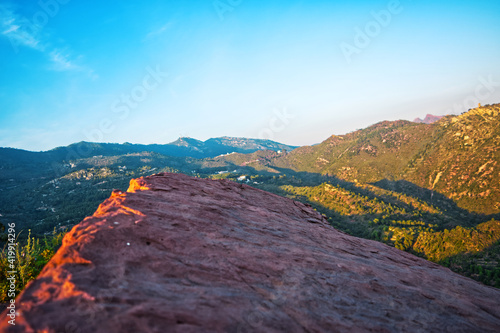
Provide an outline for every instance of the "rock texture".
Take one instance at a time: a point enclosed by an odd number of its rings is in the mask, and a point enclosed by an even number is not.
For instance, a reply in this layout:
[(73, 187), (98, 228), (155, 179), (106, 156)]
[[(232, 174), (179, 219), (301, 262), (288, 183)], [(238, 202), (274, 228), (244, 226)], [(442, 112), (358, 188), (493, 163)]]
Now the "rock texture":
[(0, 331), (9, 332), (369, 332), (500, 332), (500, 291), (455, 274), (445, 268), (377, 242), (351, 237), (332, 228), (322, 216), (306, 205), (237, 183), (193, 178), (178, 174), (161, 174), (133, 180), (127, 193), (116, 191), (98, 209), (95, 214), (76, 226), (66, 235), (61, 248), (35, 281), (31, 283), (17, 299), (18, 311), (16, 326), (7, 324), (3, 313)]

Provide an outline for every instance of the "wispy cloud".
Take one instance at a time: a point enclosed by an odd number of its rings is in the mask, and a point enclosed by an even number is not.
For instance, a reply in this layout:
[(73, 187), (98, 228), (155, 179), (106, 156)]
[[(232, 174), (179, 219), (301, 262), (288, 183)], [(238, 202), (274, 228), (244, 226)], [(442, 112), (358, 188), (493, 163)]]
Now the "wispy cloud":
[(7, 30), (6, 30), (1, 33), (8, 36), (9, 34), (17, 32), (20, 27), (19, 25), (11, 24), (14, 23), (14, 19), (9, 19), (11, 20), (6, 21), (4, 25), (7, 26)]
[(63, 53), (59, 50), (54, 50), (50, 52), (50, 58), (54, 65), (52, 69), (60, 71), (73, 70), (81, 70), (80, 66), (79, 66), (75, 64), (70, 60), (69, 59), (68, 55)]
[(169, 21), (162, 26), (158, 28), (154, 29), (147, 34), (144, 39), (146, 40), (149, 39), (156, 37), (162, 34), (175, 24), (175, 22), (171, 21)]
[(65, 52), (61, 49), (50, 45), (51, 36), (45, 31), (43, 31), (43, 26), (35, 24), (24, 17), (16, 13), (12, 6), (4, 3), (0, 5), (0, 35), (9, 40), (12, 46), (14, 52), (19, 53), (21, 47), (24, 47), (36, 50), (46, 55), (51, 63), (47, 69), (57, 71), (78, 71), (86, 73), (90, 78), (95, 79), (98, 77), (93, 70), (81, 65), (77, 64), (78, 59), (83, 56), (73, 57), (69, 47), (64, 47)]
[(49, 68), (55, 71), (77, 71), (82, 72), (88, 75), (92, 80), (96, 80), (99, 76), (93, 70), (85, 66), (78, 64), (79, 60), (82, 56), (77, 57), (74, 61), (71, 57), (69, 52), (58, 49), (54, 49), (49, 53), (49, 57), (53, 66)]
[(9, 39), (13, 48), (16, 53), (19, 52), (19, 46), (23, 46), (41, 51), (45, 50), (44, 49), (39, 36), (40, 35), (41, 27), (33, 24), (26, 18), (16, 14), (12, 9), (5, 4), (0, 4), (0, 27), (1, 35)]

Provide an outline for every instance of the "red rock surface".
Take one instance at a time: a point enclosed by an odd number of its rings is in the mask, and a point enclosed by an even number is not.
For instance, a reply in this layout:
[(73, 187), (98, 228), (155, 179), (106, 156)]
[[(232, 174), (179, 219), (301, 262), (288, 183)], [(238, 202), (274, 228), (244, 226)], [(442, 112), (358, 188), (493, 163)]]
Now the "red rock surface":
[(66, 236), (61, 248), (35, 281), (30, 284), (18, 298), (18, 315), (15, 327), (7, 324), (3, 313), (0, 331), (9, 332), (305, 332), (500, 332), (500, 291), (455, 274), (445, 268), (377, 242), (351, 237), (334, 229), (313, 209), (303, 204), (234, 182), (199, 179), (177, 174), (162, 174), (132, 181), (127, 193), (115, 192), (95, 213), (73, 228)]

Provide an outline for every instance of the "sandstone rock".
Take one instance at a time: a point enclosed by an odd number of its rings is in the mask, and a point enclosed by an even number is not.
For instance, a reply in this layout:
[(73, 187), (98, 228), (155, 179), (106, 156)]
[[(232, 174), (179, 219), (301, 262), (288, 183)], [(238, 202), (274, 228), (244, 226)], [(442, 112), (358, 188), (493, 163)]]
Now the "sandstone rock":
[(61, 248), (35, 281), (30, 284), (17, 299), (18, 311), (16, 326), (7, 324), (3, 313), (0, 331), (7, 332), (312, 332), (500, 332), (500, 291), (453, 273), (446, 268), (377, 242), (352, 237), (332, 228), (322, 216), (306, 205), (234, 182), (199, 179), (177, 174), (161, 174), (132, 181), (127, 193), (116, 191), (99, 208), (96, 213), (76, 226), (66, 235)]

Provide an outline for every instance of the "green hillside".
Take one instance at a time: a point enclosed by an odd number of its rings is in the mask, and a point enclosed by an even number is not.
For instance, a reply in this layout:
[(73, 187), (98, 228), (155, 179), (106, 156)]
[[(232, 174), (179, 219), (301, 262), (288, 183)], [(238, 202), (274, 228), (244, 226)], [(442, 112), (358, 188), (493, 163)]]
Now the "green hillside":
[(489, 214), (500, 212), (500, 104), (476, 108), (457, 117), (446, 117), (434, 125), (435, 131), (431, 141), (410, 160), (403, 174), (405, 179), (419, 185), (443, 194), (452, 199), (461, 207), (471, 211)]
[(500, 103), (475, 109), (458, 116), (448, 116), (430, 125), (404, 121), (382, 122), (365, 129), (341, 136), (333, 136), (316, 146), (298, 148), (286, 156), (273, 161), (272, 165), (281, 168), (332, 175), (356, 183), (372, 183), (384, 180), (405, 180), (424, 188), (440, 193), (453, 200), (458, 206), (471, 211), (488, 214), (500, 213)]
[(414, 156), (415, 152), (423, 148), (433, 131), (432, 125), (420, 124), (404, 121), (389, 122), (384, 121), (364, 129), (341, 136), (332, 136), (320, 144), (312, 147), (301, 147), (292, 152), (285, 157), (275, 161), (274, 165), (299, 171), (315, 172), (333, 175), (349, 181), (366, 183), (373, 182), (383, 179), (401, 179), (403, 169), (407, 166), (409, 160)]
[[(195, 151), (194, 156), (169, 156), (159, 152), (143, 151), (155, 147), (129, 144), (122, 145), (81, 143), (43, 153), (36, 153), (0, 148), (0, 218), (3, 225), (14, 221), (22, 243), (29, 232), (39, 238), (66, 230), (94, 212), (100, 203), (110, 196), (113, 189), (127, 190), (130, 179), (162, 172), (179, 172), (199, 177), (237, 181), (309, 204), (326, 216), (334, 227), (356, 236), (377, 240), (447, 266), (457, 272), (493, 286), (500, 287), (499, 146), (499, 104), (472, 110), (459, 116), (448, 116), (430, 125), (405, 121), (383, 122), (343, 136), (333, 136), (313, 147), (303, 147), (290, 151), (273, 143), (250, 139), (222, 138), (202, 142), (184, 137), (166, 148), (187, 149), (184, 153)], [(226, 147), (226, 153), (201, 159), (195, 158), (206, 144), (212, 147)], [(68, 155), (68, 150), (88, 150), (88, 155)], [(247, 147), (252, 153), (232, 152), (237, 147)], [(267, 144), (275, 150), (258, 150)], [(0, 237), (0, 241), (7, 239), (4, 232)]]

